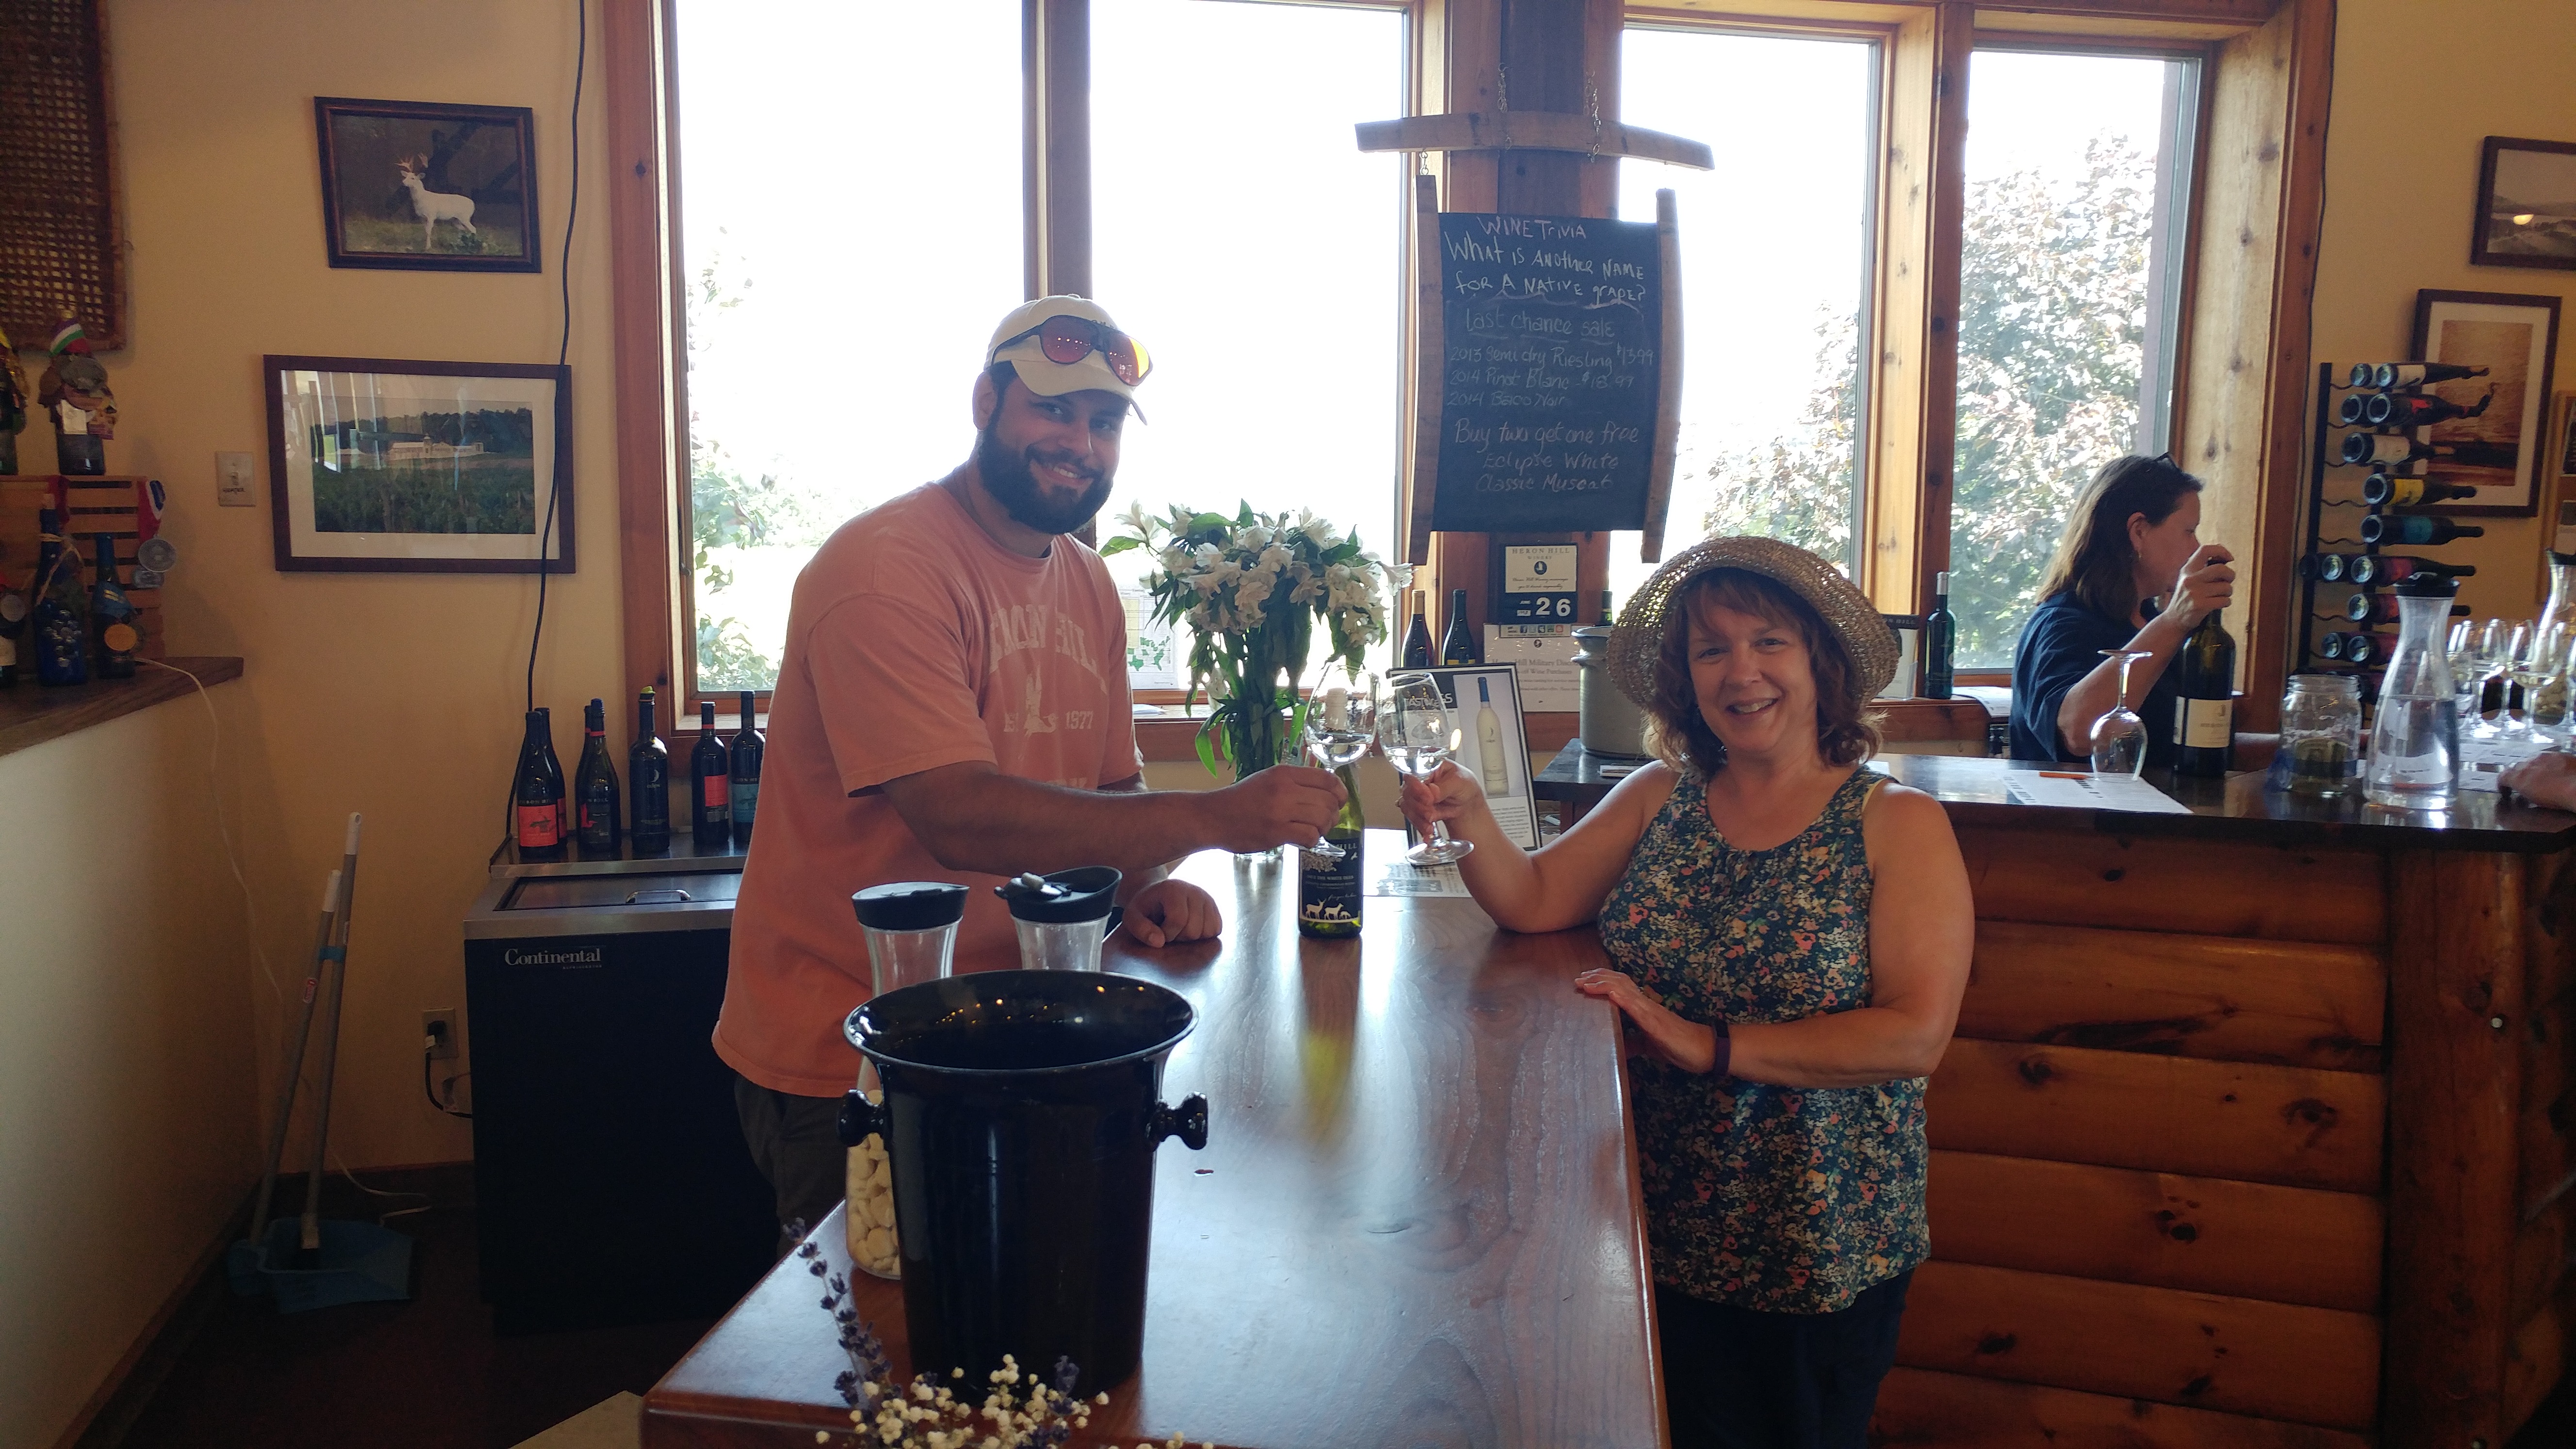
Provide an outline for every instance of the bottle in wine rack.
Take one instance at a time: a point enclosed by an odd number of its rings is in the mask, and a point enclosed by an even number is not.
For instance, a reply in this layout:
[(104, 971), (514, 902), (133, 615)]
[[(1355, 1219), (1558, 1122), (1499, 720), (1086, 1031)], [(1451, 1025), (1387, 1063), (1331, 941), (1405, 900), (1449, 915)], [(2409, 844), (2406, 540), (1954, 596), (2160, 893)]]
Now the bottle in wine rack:
[(1417, 589), (1412, 595), (1412, 621), (1405, 635), (1402, 656), (1402, 666), (1407, 669), (1429, 669), (1434, 663), (1433, 642), (1426, 614), (1426, 593)]
[(739, 729), (730, 744), (731, 772), (731, 803), (733, 838), (737, 845), (748, 846), (754, 825), (765, 753), (765, 737), (755, 727), (755, 692), (742, 690), (739, 694)]
[(2299, 571), (2303, 577), (2322, 582), (2340, 582), (2345, 580), (2359, 560), (2335, 553), (2314, 553), (2305, 556), (2300, 560)]
[(2347, 465), (2380, 465), (2453, 457), (2457, 451), (2452, 445), (2421, 442), (2403, 434), (2378, 434), (2355, 432), (2345, 436), (2340, 460)]
[(2174, 769), (2178, 775), (2223, 776), (2232, 765), (2232, 707), (2236, 644), (2221, 623), (2222, 610), (2213, 610), (2184, 641), (2175, 660)]
[(2384, 659), (2394, 644), (2395, 635), (2364, 632), (2327, 633), (2320, 650), (2325, 657), (2356, 665), (2367, 665), (2378, 659)]
[(616, 859), (621, 851), (621, 804), (619, 784), (606, 741), (604, 703), (595, 697), (585, 709), (585, 741), (574, 779), (575, 840), (584, 859)]
[(92, 560), (96, 571), (89, 597), (89, 624), (96, 674), (99, 678), (132, 678), (136, 673), (135, 657), (142, 639), (135, 622), (140, 616), (125, 593), (119, 579), (114, 537), (107, 533), (92, 534)]
[(2472, 405), (2463, 405), (2433, 394), (2398, 392), (2355, 394), (2345, 400), (2363, 399), (2362, 422), (2371, 427), (2411, 428), (2426, 426), (2453, 419), (2481, 416), (2494, 398), (2491, 390)]
[(2369, 385), (2381, 389), (2418, 387), (2427, 384), (2488, 375), (2488, 367), (2426, 362), (2390, 362), (2373, 365)]
[(1457, 589), (1453, 591), (1448, 627), (1443, 637), (1439, 664), (1451, 667), (1476, 665), (1481, 662), (1481, 654), (1467, 619), (1467, 590)]
[(2351, 392), (2338, 402), (2335, 419), (2339, 425), (2346, 427), (2361, 427), (2367, 425), (2367, 412), (2371, 394), (2360, 392)]
[(2478, 570), (2472, 565), (2446, 563), (2424, 558), (2400, 555), (2366, 555), (2356, 557), (2348, 574), (2350, 582), (2357, 584), (2394, 583), (2420, 574), (2456, 578), (2474, 576)]
[(638, 732), (629, 752), (628, 769), (630, 840), (636, 856), (666, 854), (670, 847), (669, 780), (669, 755), (655, 731), (655, 691), (648, 686), (638, 697)]
[[(2397, 598), (2392, 595), (2379, 595), (2364, 592), (2355, 594), (2342, 609), (2344, 617), (2358, 623), (2394, 623), (2401, 617)], [(2451, 612), (2454, 616), (2466, 616), (2469, 611), (2466, 605), (2454, 605)]]
[(2415, 507), (2447, 502), (2474, 499), (2478, 493), (2475, 487), (2383, 472), (2374, 472), (2365, 478), (2362, 489), (2363, 502), (2371, 506)]
[(722, 848), (731, 838), (730, 754), (723, 740), (717, 733), (713, 700), (701, 701), (700, 731), (691, 756), (692, 775), (691, 786), (693, 843), (702, 850)]
[(2478, 526), (2459, 524), (2448, 518), (2418, 515), (2378, 514), (2361, 519), (2360, 531), (2364, 544), (2439, 545), (2461, 538), (2483, 537), (2484, 529)]
[(519, 861), (531, 863), (554, 862), (566, 858), (563, 834), (565, 781), (551, 743), (550, 711), (542, 707), (527, 711), (524, 739), (515, 774), (513, 794), (513, 841)]

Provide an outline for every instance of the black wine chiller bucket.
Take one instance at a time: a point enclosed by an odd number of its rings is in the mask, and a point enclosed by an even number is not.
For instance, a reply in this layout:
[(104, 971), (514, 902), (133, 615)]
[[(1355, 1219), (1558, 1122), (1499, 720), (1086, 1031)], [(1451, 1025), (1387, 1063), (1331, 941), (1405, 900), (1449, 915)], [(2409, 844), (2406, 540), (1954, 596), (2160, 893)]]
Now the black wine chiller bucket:
[(1174, 1134), (1195, 1151), (1206, 1145), (1207, 1104), (1194, 1094), (1173, 1110), (1158, 1100), (1166, 1057), (1195, 1024), (1193, 1008), (1171, 990), (1135, 978), (1091, 972), (998, 971), (920, 983), (879, 996), (849, 1015), (844, 1035), (874, 1063), (883, 1089), (881, 1106), (849, 1092), (838, 1124), (845, 1144), (882, 1133), (889, 1155), (909, 1340), (916, 1370), (945, 1377), (955, 1367), (977, 1384), (1009, 1354), (1026, 1370), (1046, 1377), (1060, 1355), (1079, 1365), (1079, 1395), (1114, 1386), (1136, 1370), (1142, 1346), (1156, 1145)]

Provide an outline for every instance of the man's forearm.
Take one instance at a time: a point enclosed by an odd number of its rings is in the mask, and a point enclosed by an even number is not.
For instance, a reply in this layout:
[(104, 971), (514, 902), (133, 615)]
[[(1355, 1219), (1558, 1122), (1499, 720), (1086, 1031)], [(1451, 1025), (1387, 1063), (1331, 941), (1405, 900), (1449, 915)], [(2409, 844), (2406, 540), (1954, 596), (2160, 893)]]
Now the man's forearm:
[(1202, 796), (1189, 792), (1079, 790), (1016, 778), (984, 768), (951, 767), (891, 783), (888, 788), (899, 813), (935, 859), (951, 869), (993, 874), (1056, 870), (1102, 863), (1141, 876), (1214, 841)]

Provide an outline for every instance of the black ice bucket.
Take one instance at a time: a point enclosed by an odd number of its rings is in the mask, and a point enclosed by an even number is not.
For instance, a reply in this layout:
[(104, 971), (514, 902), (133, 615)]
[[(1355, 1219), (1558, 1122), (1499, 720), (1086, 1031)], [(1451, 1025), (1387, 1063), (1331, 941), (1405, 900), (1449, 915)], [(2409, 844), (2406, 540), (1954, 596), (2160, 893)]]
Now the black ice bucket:
[(845, 1144), (879, 1132), (888, 1148), (910, 1345), (915, 1368), (945, 1380), (953, 1367), (977, 1384), (1010, 1353), (1022, 1368), (1046, 1378), (1060, 1355), (1079, 1365), (1078, 1395), (1113, 1386), (1133, 1374), (1141, 1353), (1151, 1226), (1154, 1150), (1174, 1134), (1195, 1151), (1207, 1141), (1207, 1103), (1194, 1094), (1173, 1110), (1158, 1101), (1166, 1057), (1195, 1024), (1193, 1008), (1168, 988), (1116, 974), (997, 970), (920, 983), (878, 996), (849, 1015), (844, 1035), (877, 1066), (883, 1103), (849, 1093), (839, 1123)]

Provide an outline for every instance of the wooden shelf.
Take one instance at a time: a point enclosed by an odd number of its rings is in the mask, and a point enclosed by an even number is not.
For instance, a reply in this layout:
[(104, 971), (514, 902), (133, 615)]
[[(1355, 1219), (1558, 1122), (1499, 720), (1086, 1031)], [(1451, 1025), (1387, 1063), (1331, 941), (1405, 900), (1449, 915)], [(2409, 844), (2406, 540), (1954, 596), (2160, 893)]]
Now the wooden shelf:
[(95, 680), (83, 685), (48, 688), (33, 682), (32, 651), (23, 646), (19, 685), (0, 694), (0, 755), (7, 755), (193, 693), (195, 685), (172, 669), (186, 671), (207, 686), (240, 678), (245, 663), (241, 657), (194, 656), (168, 659), (166, 669), (142, 663), (133, 679)]

